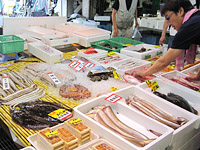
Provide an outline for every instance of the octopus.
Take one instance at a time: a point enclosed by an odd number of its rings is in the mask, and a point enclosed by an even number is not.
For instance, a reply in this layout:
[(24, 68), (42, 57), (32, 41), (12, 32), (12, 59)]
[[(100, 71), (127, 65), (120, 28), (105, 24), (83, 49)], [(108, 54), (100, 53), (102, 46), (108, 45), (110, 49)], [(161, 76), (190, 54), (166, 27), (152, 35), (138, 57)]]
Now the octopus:
[(62, 85), (60, 88), (59, 92), (60, 96), (64, 97), (65, 98), (73, 98), (74, 100), (78, 100), (91, 97), (91, 93), (87, 88), (83, 86), (78, 84), (73, 84), (75, 85)]

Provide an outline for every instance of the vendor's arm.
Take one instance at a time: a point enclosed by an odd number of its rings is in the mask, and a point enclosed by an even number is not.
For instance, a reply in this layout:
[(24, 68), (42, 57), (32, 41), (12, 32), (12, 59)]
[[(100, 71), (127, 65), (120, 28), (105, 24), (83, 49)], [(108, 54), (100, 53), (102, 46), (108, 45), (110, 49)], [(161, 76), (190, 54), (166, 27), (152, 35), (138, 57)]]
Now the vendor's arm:
[(135, 27), (139, 28), (137, 27), (139, 27), (138, 21), (137, 17), (138, 19), (138, 12), (136, 8), (135, 15)]
[(163, 28), (161, 36), (159, 42), (160, 45), (164, 45), (162, 44), (164, 43), (166, 39), (165, 40), (166, 33), (168, 26), (167, 20), (165, 19), (163, 26)]
[(182, 51), (183, 53), (183, 50), (181, 49), (174, 49), (170, 48), (165, 55), (158, 59), (147, 71), (141, 72), (142, 71), (138, 72), (135, 72), (134, 75), (137, 76), (146, 76), (151, 75), (158, 72), (162, 70), (169, 65), (172, 61), (176, 59), (177, 56), (181, 54)]
[(116, 16), (117, 10), (113, 8), (112, 15), (112, 20), (114, 32), (113, 30), (114, 33), (113, 36), (118, 36), (118, 30), (116, 22)]

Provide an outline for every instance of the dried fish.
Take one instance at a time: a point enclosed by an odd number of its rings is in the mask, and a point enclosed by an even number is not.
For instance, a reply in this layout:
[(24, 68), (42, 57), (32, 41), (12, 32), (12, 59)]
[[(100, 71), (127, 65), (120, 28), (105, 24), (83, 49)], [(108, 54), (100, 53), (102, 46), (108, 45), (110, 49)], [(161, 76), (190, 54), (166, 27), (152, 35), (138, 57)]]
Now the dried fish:
[(7, 73), (10, 79), (11, 78), (13, 81), (14, 82), (20, 86), (21, 87), (26, 88), (27, 86), (22, 83), (16, 78), (12, 72), (7, 72)]

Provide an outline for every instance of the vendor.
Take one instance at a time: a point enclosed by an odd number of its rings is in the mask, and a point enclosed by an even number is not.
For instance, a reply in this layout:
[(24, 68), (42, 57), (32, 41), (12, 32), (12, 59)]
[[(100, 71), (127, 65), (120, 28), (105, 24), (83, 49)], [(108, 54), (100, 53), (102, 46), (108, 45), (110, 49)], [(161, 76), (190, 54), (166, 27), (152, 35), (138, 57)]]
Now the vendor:
[(194, 8), (189, 0), (170, 0), (166, 2), (162, 8), (161, 13), (161, 15), (165, 15), (165, 19), (167, 20), (169, 25), (170, 25), (175, 28), (174, 29), (178, 31), (173, 40), (171, 48), (166, 52), (166, 54), (159, 59), (153, 64), (151, 68), (150, 68), (146, 71), (141, 72), (138, 71), (134, 72), (135, 77), (136, 76), (148, 76), (160, 71), (169, 65), (172, 61), (176, 59), (176, 57), (180, 55), (185, 49), (189, 49), (189, 48), (192, 44), (196, 44), (200, 45), (200, 12), (198, 9), (194, 9)]
[(113, 26), (112, 33), (112, 37), (115, 37), (120, 36), (128, 38), (132, 38), (133, 34), (133, 30), (134, 20), (135, 18), (135, 26), (138, 27), (137, 14), (137, 10), (138, 0), (115, 0), (114, 5), (113, 3), (112, 20)]

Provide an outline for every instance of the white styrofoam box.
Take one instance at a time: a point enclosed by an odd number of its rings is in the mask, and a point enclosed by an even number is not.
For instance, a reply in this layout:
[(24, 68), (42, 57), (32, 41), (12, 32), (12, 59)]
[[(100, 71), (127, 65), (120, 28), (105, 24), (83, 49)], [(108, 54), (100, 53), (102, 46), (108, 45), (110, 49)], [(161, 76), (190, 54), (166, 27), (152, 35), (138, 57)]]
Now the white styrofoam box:
[(89, 28), (91, 29), (82, 30), (84, 29), (74, 31), (73, 34), (75, 36), (79, 37), (79, 44), (85, 47), (87, 47), (91, 46), (90, 43), (91, 42), (107, 39), (109, 39), (111, 36), (111, 32), (109, 31), (97, 28)]
[(49, 35), (56, 35), (60, 37), (65, 37), (66, 35), (67, 34), (56, 30), (44, 28), (45, 27), (36, 26), (32, 26), (24, 29), (24, 33), (28, 35), (36, 38), (41, 39), (44, 37), (42, 36)]
[(25, 40), (24, 43), (24, 50), (27, 50), (28, 48), (28, 43), (35, 42), (37, 42), (41, 41), (37, 39), (29, 36), (25, 34), (17, 34), (15, 35)]
[(61, 35), (56, 35), (52, 34), (54, 35), (47, 35), (43, 36), (42, 41), (46, 44), (53, 47), (57, 46), (66, 45), (74, 43), (78, 43), (79, 42), (79, 38), (77, 37), (75, 37), (71, 35), (59, 36)]
[(200, 63), (198, 64), (197, 64), (193, 66), (181, 71), (181, 72), (186, 74), (191, 73), (198, 72), (198, 71), (200, 68)]
[[(161, 98), (139, 87), (131, 86), (115, 92), (114, 91), (115, 94), (120, 96), (124, 98), (132, 94), (134, 94), (143, 99), (151, 103), (167, 113), (171, 115), (176, 118), (179, 117), (183, 117), (187, 119), (189, 121), (188, 122), (177, 129), (173, 131), (173, 137), (171, 143), (169, 144), (173, 146), (172, 147), (176, 149), (180, 147), (189, 140), (190, 140), (190, 138), (197, 134), (199, 131), (199, 116), (193, 114), (173, 104), (168, 102), (169, 101), (164, 100)], [(126, 105), (125, 99), (123, 99), (118, 102)], [(196, 97), (198, 98), (196, 101), (200, 98)], [(130, 107), (133, 109), (135, 108)]]
[[(132, 109), (126, 105), (122, 103), (116, 102), (118, 103), (112, 103), (105, 100), (106, 96), (101, 96), (92, 100), (82, 104), (74, 108), (74, 117), (78, 117), (88, 123), (87, 125), (97, 133), (101, 137), (113, 143), (121, 149), (124, 150), (130, 150), (128, 149), (135, 150), (141, 150), (145, 149), (146, 150), (165, 149), (170, 143), (172, 136), (172, 132), (174, 131), (170, 128), (152, 119), (137, 111)], [(157, 138), (155, 140), (143, 147), (140, 147), (128, 141), (121, 137), (120, 136), (109, 129), (103, 126), (94, 120), (85, 115), (85, 114), (93, 108), (100, 105), (103, 105), (110, 106), (117, 117), (120, 120), (127, 125), (142, 133), (146, 135), (150, 138)], [(158, 132), (162, 134), (159, 138), (154, 137), (156, 136), (147, 130), (151, 129)]]
[(102, 62), (99, 62), (98, 60), (105, 57), (108, 58), (109, 56), (108, 57), (107, 53), (95, 55), (94, 57), (89, 57), (88, 60), (89, 60), (93, 63), (97, 65), (100, 65), (107, 68), (108, 67), (109, 67), (116, 62), (120, 62), (129, 58), (131, 57), (124, 55), (120, 53), (115, 52), (116, 54), (116, 56), (114, 54), (113, 57), (120, 57), (119, 58), (119, 60), (111, 61), (109, 62), (105, 60), (104, 62), (102, 59)]
[(115, 150), (122, 150), (120, 149), (109, 141), (104, 139), (96, 139), (98, 140), (94, 140), (86, 144), (75, 149), (76, 150), (84, 150), (92, 148), (97, 144), (105, 143), (106, 144), (111, 147)]
[(29, 43), (28, 46), (28, 51), (35, 56), (44, 61), (50, 64), (52, 64), (60, 62), (63, 57), (63, 53), (45, 44), (41, 42), (32, 42), (34, 43)]
[(76, 23), (71, 22), (67, 22), (65, 23), (59, 23), (55, 25), (55, 29), (59, 31), (64, 32), (68, 34), (72, 34), (76, 31), (79, 30), (83, 30), (90, 29), (90, 27)]
[[(144, 66), (150, 67), (151, 66), (151, 62), (149, 61), (139, 59), (135, 58), (128, 58), (128, 59), (120, 61), (121, 62), (118, 62), (114, 63), (110, 66), (116, 69), (117, 73), (121, 74), (122, 75), (126, 72), (131, 70), (139, 68), (139, 67)], [(135, 64), (130, 64), (133, 63)]]
[[(27, 138), (28, 141), (38, 150), (44, 150), (46, 149), (42, 144), (38, 143), (37, 137), (37, 133), (36, 133), (32, 135)], [(62, 123), (60, 124), (52, 127), (49, 129), (56, 130), (59, 128), (65, 127), (68, 131), (70, 132), (71, 131), (67, 128), (66, 127), (67, 127), (66, 124)], [(94, 140), (100, 139), (99, 138), (99, 136), (95, 133), (92, 131), (91, 132), (90, 141), (88, 143), (91, 142)], [(85, 143), (81, 146), (84, 146), (84, 144), (88, 144), (86, 143)], [(84, 124), (87, 125), (87, 124), (88, 123)]]
[[(198, 115), (200, 116), (200, 105), (199, 103), (200, 95), (194, 94), (196, 93), (191, 93), (190, 91), (182, 89), (182, 88), (177, 87), (175, 83), (171, 82), (166, 82), (166, 79), (161, 78), (163, 77), (159, 77), (154, 79), (153, 78), (152, 82), (156, 80), (159, 86), (159, 89), (158, 87), (157, 91), (162, 93), (165, 94), (170, 93), (170, 92), (178, 95), (182, 97), (187, 100), (190, 105), (198, 111)], [(149, 92), (153, 94), (149, 88), (148, 87), (146, 83), (141, 83), (143, 84), (137, 85), (141, 88), (144, 89)]]
[(81, 56), (86, 58), (93, 57), (100, 54), (104, 54), (108, 53), (108, 51), (100, 49), (94, 48), (93, 47), (94, 50), (98, 52), (99, 53), (85, 54), (84, 51), (79, 51), (77, 55), (80, 56)]
[[(193, 93), (194, 93), (198, 94), (196, 93), (200, 94), (200, 93), (189, 88), (175, 82), (169, 79), (176, 77), (184, 77), (189, 76), (185, 74), (176, 70), (170, 72), (169, 72), (168, 72), (161, 75), (161, 77), (163, 77), (169, 80), (168, 81), (168, 82), (172, 82), (176, 83), (177, 87), (182, 88), (186, 89), (184, 90), (188, 90)], [(200, 81), (194, 81), (192, 82), (196, 83), (200, 85)]]
[[(140, 59), (145, 59), (153, 57), (157, 55), (157, 48), (156, 50), (155, 45), (147, 44), (137, 44), (139, 45), (130, 46), (121, 49), (120, 53), (133, 57)], [(138, 52), (136, 51), (141, 49), (142, 48), (151, 49), (150, 51), (142, 52)]]
[(110, 21), (110, 18), (112, 17), (108, 16), (96, 16), (95, 14), (94, 19), (94, 20), (99, 21)]
[(149, 17), (147, 18), (142, 18), (141, 21), (141, 25), (140, 23), (141, 27), (155, 28), (156, 28), (156, 22), (153, 17)]

